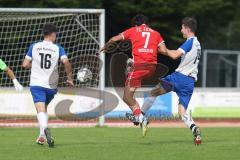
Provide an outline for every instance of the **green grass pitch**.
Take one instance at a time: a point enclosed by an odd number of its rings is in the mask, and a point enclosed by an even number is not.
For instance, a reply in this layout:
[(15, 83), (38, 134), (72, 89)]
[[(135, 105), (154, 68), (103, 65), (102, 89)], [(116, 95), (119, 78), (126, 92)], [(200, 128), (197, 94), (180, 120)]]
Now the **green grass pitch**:
[(239, 160), (240, 156), (240, 128), (202, 128), (203, 140), (203, 144), (200, 146), (194, 146), (191, 132), (185, 128), (149, 128), (147, 137), (143, 138), (141, 136), (141, 132), (139, 128), (106, 128), (53, 128), (52, 133), (55, 139), (55, 148), (50, 148), (46, 145), (40, 146), (35, 144), (35, 139), (38, 133), (38, 128), (0, 128), (0, 159), (3, 160), (109, 160), (160, 160), (164, 159), (169, 160)]

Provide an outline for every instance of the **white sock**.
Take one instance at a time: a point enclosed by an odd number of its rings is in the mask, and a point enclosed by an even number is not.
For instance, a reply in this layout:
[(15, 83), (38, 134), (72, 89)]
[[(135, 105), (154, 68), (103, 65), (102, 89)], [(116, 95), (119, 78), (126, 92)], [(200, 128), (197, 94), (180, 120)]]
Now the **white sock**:
[(195, 122), (193, 121), (191, 116), (187, 113), (186, 113), (181, 117), (186, 126), (192, 130), (192, 133), (196, 127)]
[(39, 124), (40, 132), (40, 136), (45, 136), (44, 129), (46, 129), (48, 125), (47, 126), (48, 122), (48, 117), (47, 113), (43, 112), (39, 112), (37, 115), (37, 117)]

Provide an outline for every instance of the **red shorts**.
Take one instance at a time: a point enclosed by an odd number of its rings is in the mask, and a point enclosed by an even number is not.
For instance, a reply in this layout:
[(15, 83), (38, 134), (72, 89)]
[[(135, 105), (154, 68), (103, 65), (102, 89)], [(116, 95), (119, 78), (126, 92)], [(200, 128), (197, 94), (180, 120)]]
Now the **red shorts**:
[(128, 73), (127, 79), (125, 83), (125, 86), (128, 86), (132, 88), (133, 86), (133, 88), (137, 88), (141, 87), (142, 80), (143, 80), (152, 76), (155, 72), (156, 68), (156, 64), (148, 64), (145, 63), (141, 64), (134, 64), (131, 72)]

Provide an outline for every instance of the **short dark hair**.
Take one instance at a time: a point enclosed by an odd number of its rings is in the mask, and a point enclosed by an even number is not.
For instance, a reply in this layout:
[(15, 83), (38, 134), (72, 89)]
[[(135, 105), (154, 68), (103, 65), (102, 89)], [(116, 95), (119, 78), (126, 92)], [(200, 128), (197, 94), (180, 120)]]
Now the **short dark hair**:
[(138, 14), (132, 18), (132, 25), (135, 26), (135, 25), (139, 26), (143, 24), (148, 24), (148, 17), (142, 14)]
[(57, 28), (54, 24), (48, 23), (49, 24), (45, 24), (43, 28), (43, 35), (45, 36), (49, 35), (53, 33), (57, 33), (58, 32)]
[(195, 18), (191, 17), (186, 17), (182, 19), (182, 24), (186, 27), (188, 27), (194, 34), (196, 32), (197, 28), (197, 20)]

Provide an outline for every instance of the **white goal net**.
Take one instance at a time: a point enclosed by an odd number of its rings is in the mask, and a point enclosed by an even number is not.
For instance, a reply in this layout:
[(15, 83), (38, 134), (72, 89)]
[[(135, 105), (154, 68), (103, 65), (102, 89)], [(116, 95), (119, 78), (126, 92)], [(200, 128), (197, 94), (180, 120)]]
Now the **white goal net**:
[[(27, 52), (29, 46), (33, 43), (43, 40), (42, 31), (42, 27), (47, 23), (51, 23), (56, 25), (59, 30), (56, 43), (61, 45), (65, 50), (72, 64), (74, 78), (74, 82), (77, 87), (86, 87), (102, 89), (104, 88), (104, 56), (99, 57), (95, 54), (104, 43), (104, 18), (105, 14), (104, 10), (98, 9), (32, 9), (0, 8), (0, 57), (14, 72), (20, 83), (25, 87), (29, 86), (30, 75), (30, 71), (21, 67), (22, 62)], [(93, 76), (91, 80), (83, 84), (76, 80), (77, 71), (84, 67), (86, 67), (91, 70)], [(13, 86), (12, 81), (6, 76), (4, 72), (0, 72), (0, 86), (2, 90)], [(59, 69), (59, 87), (65, 87), (66, 75), (64, 71), (63, 65), (60, 64)], [(0, 109), (0, 115), (3, 115)]]
[[(93, 72), (93, 77), (91, 81), (82, 85), (74, 78), (76, 86), (83, 85), (89, 87), (99, 87), (99, 72), (101, 68), (101, 61), (96, 55), (97, 50), (99, 49), (100, 41), (100, 12), (96, 10), (96, 12), (90, 10), (83, 12), (81, 10), (78, 12), (74, 10), (74, 12), (70, 10), (35, 10), (37, 11), (31, 10), (14, 10), (14, 12), (11, 10), (0, 10), (0, 58), (5, 61), (6, 64), (11, 67), (21, 83), (26, 87), (29, 83), (29, 70), (23, 69), (21, 66), (22, 61), (26, 53), (28, 48), (32, 43), (40, 41), (43, 39), (42, 34), (42, 26), (47, 23), (52, 23), (57, 26), (59, 31), (56, 43), (57, 43), (64, 47), (73, 65), (74, 76), (76, 76), (76, 72), (82, 67), (87, 67)], [(8, 87), (13, 85), (10, 79), (5, 76), (1, 72), (0, 85), (4, 87)], [(64, 80), (67, 80), (64, 76), (63, 70), (60, 66), (60, 81), (59, 85), (60, 87), (64, 86)]]

